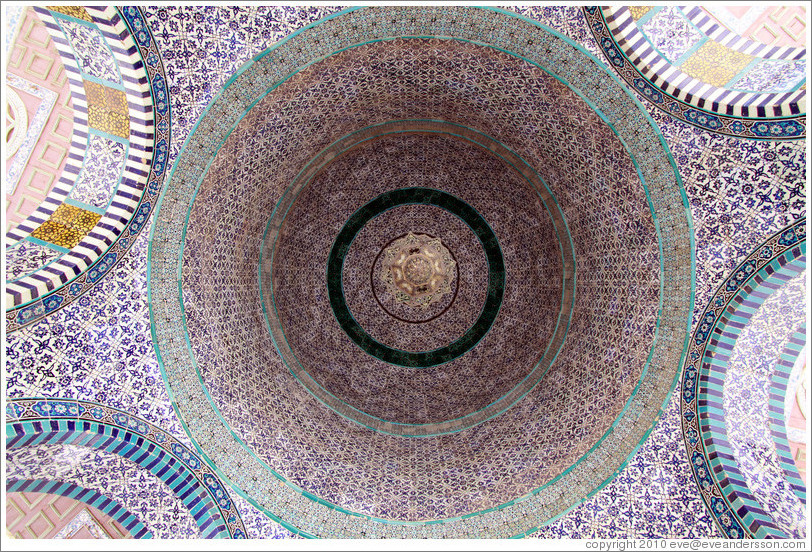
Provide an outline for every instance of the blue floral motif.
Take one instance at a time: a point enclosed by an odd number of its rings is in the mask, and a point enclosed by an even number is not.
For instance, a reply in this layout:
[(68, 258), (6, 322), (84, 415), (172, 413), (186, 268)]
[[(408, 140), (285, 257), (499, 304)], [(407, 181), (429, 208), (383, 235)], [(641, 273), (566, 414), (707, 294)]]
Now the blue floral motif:
[(663, 103), (663, 97), (662, 93), (651, 86), (648, 82), (641, 78), (638, 78), (633, 80), (635, 88), (639, 91), (648, 99), (656, 103)]
[(123, 8), (122, 12), (131, 27), (136, 31), (135, 36), (141, 46), (148, 49), (150, 45), (150, 35), (145, 29), (145, 25), (138, 9), (134, 7), (131, 6)]
[(626, 64), (622, 56), (619, 52), (614, 43), (610, 38), (604, 37), (601, 41), (601, 45), (603, 49), (607, 56), (613, 64), (618, 67), (622, 67)]
[(713, 311), (707, 311), (705, 314), (696, 333), (695, 342), (699, 345), (703, 344), (706, 340), (715, 323), (716, 317)]
[(221, 485), (218, 479), (211, 474), (204, 474), (203, 481), (212, 493), (221, 509), (225, 510), (229, 510), (231, 506), (230, 500)]
[(169, 107), (166, 83), (164, 79), (160, 74), (156, 74), (152, 81), (153, 93), (155, 102), (155, 106), (157, 110), (161, 115), (165, 115)]
[(87, 410), (76, 402), (60, 401), (40, 401), (31, 406), (32, 410), (45, 417), (76, 417), (85, 412)]
[(20, 310), (17, 315), (17, 323), (22, 325), (33, 319), (41, 316), (46, 313), (41, 301), (40, 300), (30, 306)]
[(753, 125), (751, 130), (756, 136), (763, 137), (793, 137), (802, 135), (804, 131), (804, 126), (793, 120), (787, 121), (769, 121), (759, 122)]
[(730, 131), (739, 134), (737, 133), (742, 133), (745, 129), (745, 125), (740, 121), (734, 121), (730, 123), (728, 127)]
[(100, 407), (97, 407), (90, 409), (89, 412), (96, 420), (101, 420), (104, 416), (104, 411), (105, 410)]
[(172, 452), (185, 463), (190, 467), (195, 470), (199, 469), (201, 465), (199, 458), (181, 444), (173, 443), (171, 447)]
[(744, 282), (748, 280), (756, 271), (756, 260), (750, 260), (742, 265), (727, 282), (725, 289), (730, 292), (738, 290)]
[(93, 284), (106, 274), (116, 261), (117, 253), (111, 252), (105, 255), (100, 262), (99, 262), (88, 272), (88, 278)]
[(74, 296), (78, 295), (81, 291), (83, 286), (79, 283), (73, 283), (69, 288), (69, 293)]
[(692, 109), (688, 109), (684, 113), (685, 118), (690, 122), (699, 126), (712, 130), (717, 130), (723, 127), (723, 124), (719, 118), (713, 115)]
[(779, 237), (778, 243), (785, 246), (790, 246), (794, 244), (798, 241), (798, 237), (794, 228), (786, 231)]
[(133, 430), (141, 434), (148, 434), (148, 428), (145, 423), (139, 420), (121, 413), (117, 413), (112, 416), (115, 422), (124, 428)]
[(744, 532), (739, 524), (733, 518), (729, 513), (729, 508), (722, 498), (715, 497), (711, 497), (711, 510), (730, 538), (740, 539), (744, 538)]
[(25, 409), (19, 405), (14, 403), (9, 403), (6, 408), (6, 412), (7, 418), (18, 418), (21, 416)]
[(168, 157), (168, 147), (165, 139), (162, 139), (156, 146), (156, 152), (153, 161), (153, 170), (158, 177), (163, 173)]
[(149, 218), (151, 206), (150, 202), (144, 202), (139, 208), (137, 213), (134, 217), (130, 225), (130, 233), (135, 234), (139, 233), (141, 229), (144, 224)]

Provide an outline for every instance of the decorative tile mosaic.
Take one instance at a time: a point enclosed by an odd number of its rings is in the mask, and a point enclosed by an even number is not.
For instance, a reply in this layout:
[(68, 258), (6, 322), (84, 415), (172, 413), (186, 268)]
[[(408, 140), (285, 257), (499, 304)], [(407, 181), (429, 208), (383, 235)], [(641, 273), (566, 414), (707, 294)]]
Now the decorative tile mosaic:
[(602, 490), (559, 518), (546, 524), (538, 531), (529, 536), (533, 538), (604, 539), (631, 538), (722, 538), (722, 534), (716, 526), (711, 515), (705, 508), (697, 487), (693, 482), (685, 447), (673, 437), (681, 433), (679, 406), (680, 389), (676, 389), (652, 433), (626, 465)]
[(39, 445), (8, 450), (6, 456), (6, 479), (35, 479), (56, 480), (101, 492), (121, 505), (135, 515), (156, 538), (200, 538), (200, 531), (189, 510), (161, 479), (129, 460), (110, 452), (72, 445)]
[(671, 62), (675, 62), (704, 38), (703, 34), (684, 18), (679, 8), (675, 6), (665, 6), (640, 27), (647, 38), (661, 54)]
[(87, 75), (115, 83), (121, 83), (121, 77), (118, 72), (117, 65), (106, 43), (98, 29), (73, 21), (60, 19), (59, 24), (63, 29), (76, 55), (81, 71)]
[(172, 408), (171, 402), (163, 385), (149, 330), (150, 322), (147, 301), (146, 275), (148, 234), (138, 237), (127, 256), (115, 267), (111, 278), (103, 280), (76, 301), (40, 320), (17, 331), (7, 333), (5, 352), (9, 367), (6, 378), (6, 396), (14, 398), (36, 396), (54, 397), (67, 396), (80, 400), (95, 401), (138, 414), (147, 421), (160, 426), (187, 445), (191, 445)]
[[(683, 8), (685, 17), (709, 39), (683, 63), (678, 67), (672, 65), (651, 48), (646, 49), (649, 42), (626, 7), (614, 8), (583, 7), (584, 15), (608, 65), (631, 87), (644, 96), (651, 104), (674, 118), (720, 134), (762, 139), (795, 139), (804, 137), (806, 132), (805, 105), (805, 88), (788, 94), (766, 92), (746, 93), (726, 88), (728, 82), (760, 55), (773, 59), (805, 59), (805, 50), (781, 49), (776, 52), (764, 45), (740, 40), (738, 36), (711, 22), (708, 15), (698, 7)], [(721, 55), (719, 63), (711, 61)]]
[(125, 92), (111, 88), (95, 82), (84, 80), (84, 88), (88, 105), (88, 122), (91, 127), (104, 132), (125, 138), (129, 138), (130, 128), (129, 111)]
[(681, 71), (699, 80), (717, 87), (723, 87), (756, 58), (728, 48), (713, 41), (709, 41), (704, 44), (684, 62), (680, 66)]
[[(772, 236), (753, 251), (716, 290), (713, 298), (707, 305), (690, 341), (690, 353), (685, 363), (682, 379), (681, 413), (684, 437), (693, 469), (705, 500), (721, 528), (731, 538), (786, 536), (770, 519), (768, 514), (752, 495), (752, 490), (742, 483), (738, 466), (729, 462), (733, 452), (727, 453), (730, 445), (724, 436), (727, 430), (723, 422), (722, 386), (730, 348), (753, 313), (768, 294), (759, 291), (755, 286), (762, 281), (766, 291), (801, 271), (793, 263), (802, 263), (805, 246), (805, 218)], [(745, 318), (738, 314), (737, 308), (743, 308)], [(749, 389), (746, 399), (756, 398)], [(712, 449), (708, 457), (708, 446)]]
[(727, 424), (727, 433), (736, 461), (749, 489), (779, 528), (792, 538), (804, 538), (806, 533), (805, 507), (784, 475), (770, 429), (770, 392), (769, 383), (782, 350), (795, 329), (805, 322), (805, 309), (799, 307), (807, 296), (804, 285), (805, 273), (802, 273), (783, 285), (761, 305), (737, 339), (728, 363), (724, 387), (724, 413)]
[(100, 219), (101, 215), (63, 202), (51, 216), (51, 217), (32, 233), (32, 237), (69, 249), (75, 246), (93, 229)]
[[(331, 394), (373, 416), (402, 423), (428, 423), (454, 419), (472, 413), (496, 401), (521, 381), (541, 358), (552, 336), (562, 305), (562, 255), (554, 227), (538, 195), (518, 173), (511, 171), (505, 163), (474, 145), (447, 135), (398, 134), (363, 143), (325, 167), (297, 197), (274, 248), (273, 289), (268, 285), (287, 338), (296, 355), (314, 379)], [(473, 252), (483, 274), (475, 277), (465, 265), (464, 288), (443, 315), (422, 325), (398, 320), (383, 311), (369, 290), (370, 268), (382, 246), (430, 216), (426, 209), (444, 214), (413, 230), (450, 238), (460, 263)], [(313, 291), (324, 287), (324, 269), (338, 232), (364, 203), (388, 191), (402, 187), (402, 177), (412, 186), (441, 190), (471, 205), (501, 248), (486, 257), (479, 239), (466, 229), (468, 248), (458, 244), (448, 225), (476, 227), (474, 220), (463, 220), (439, 207), (403, 207), (389, 210), (369, 222), (349, 247), (341, 283), (354, 319), (363, 322), (361, 329), (381, 338), (388, 348), (418, 353), (396, 361), (397, 367), (371, 357), (344, 334), (326, 297), (314, 297)], [(486, 301), (490, 261), (506, 263), (511, 280), (502, 297), (488, 299), (502, 320), (485, 324), (478, 321)], [(453, 361), (415, 373), (411, 360), (420, 367), (426, 351), (454, 355)], [(287, 268), (303, 249), (314, 252), (310, 278)], [(469, 354), (453, 345), (468, 336), (477, 347)], [(515, 360), (510, 367), (501, 365), (493, 358), (495, 349)], [(333, 192), (347, 177), (355, 180), (353, 190)], [(327, 355), (338, 352), (344, 360), (338, 368), (327, 362)], [(523, 247), (522, 239), (533, 233), (539, 240)], [(500, 216), (508, 211), (524, 223), (520, 224)], [(482, 288), (472, 287), (474, 277)], [(522, 347), (511, 347), (511, 338)], [(545, 264), (534, 259), (549, 259)]]
[(301, 539), (303, 537), (291, 532), (274, 521), (247, 501), (235, 493), (232, 497), (240, 513), (240, 515), (245, 525), (247, 538), (252, 539), (281, 539), (294, 538)]
[[(146, 236), (131, 236), (134, 247), (108, 270), (109, 275), (64, 308), (5, 337), (8, 366), (7, 395), (59, 396), (65, 394), (110, 403), (141, 415), (192, 447), (163, 386), (150, 335), (146, 293)], [(696, 319), (719, 283), (757, 244), (804, 212), (806, 158), (803, 141), (775, 143), (723, 138), (664, 115), (640, 95), (673, 151), (689, 197), (694, 225), (706, 228), (698, 239)], [(133, 19), (147, 35), (145, 59), (155, 62), (156, 56), (173, 56), (166, 62), (165, 99), (173, 108), (171, 155), (172, 161), (208, 101), (241, 64), (275, 41), (334, 8), (169, 8), (145, 9), (146, 19)], [(691, 483), (686, 456), (671, 417), (679, 416), (673, 401), (646, 442), (606, 487), (563, 516), (545, 526), (538, 536), (605, 537), (631, 536), (714, 537), (721, 535), (702, 504), (699, 488)], [(596, 53), (597, 48), (579, 8), (532, 7), (510, 9), (554, 27)], [(233, 495), (250, 537), (289, 536), (290, 532), (269, 518), (245, 500)], [(283, 441), (285, 463), (300, 462), (303, 470), (324, 461), (314, 450), (299, 456)], [(403, 463), (385, 465), (379, 477), (389, 485), (404, 485)], [(217, 43), (238, 43), (241, 48), (196, 48), (196, 35), (218, 34)], [(245, 478), (237, 484), (244, 488), (275, 488), (276, 480)], [(309, 501), (301, 501), (297, 521), (322, 510)], [(485, 517), (508, 526), (517, 516)], [(711, 194), (712, 187), (731, 179), (724, 193)], [(332, 435), (320, 440), (322, 450), (331, 450)], [(363, 500), (350, 489), (343, 490), (350, 499)], [(241, 391), (239, 396), (251, 401), (260, 398)], [(575, 504), (580, 496), (561, 493)], [(517, 461), (535, 463), (533, 454)], [(308, 416), (322, 415), (317, 405)], [(327, 463), (323, 469), (347, 469)], [(138, 219), (147, 226), (149, 213)], [(224, 281), (232, 289), (239, 280)], [(160, 27), (163, 36), (148, 33)], [(516, 534), (509, 527), (502, 534)]]
[(697, 263), (695, 307), (693, 321), (695, 325), (702, 314), (701, 306), (707, 304), (718, 286), (741, 261), (756, 247), (771, 235), (805, 215), (806, 179), (806, 141), (780, 142), (756, 141), (723, 136), (696, 128), (675, 120), (658, 111), (653, 111), (652, 115), (669, 144), (680, 173), (690, 205), (697, 245), (696, 250)]
[[(190, 512), (203, 538), (245, 538), (245, 528), (225, 486), (209, 465), (193, 452), (164, 431), (131, 414), (99, 404), (69, 399), (18, 399), (6, 405), (6, 451), (20, 450), (25, 451), (48, 445), (79, 445), (80, 450), (106, 451), (130, 460), (159, 477)], [(32, 479), (31, 475), (25, 474), (21, 478)], [(71, 464), (63, 459), (60, 463)]]
[(785, 92), (794, 89), (806, 76), (807, 60), (798, 60), (800, 61), (766, 60), (760, 61), (754, 68), (750, 70), (740, 79), (733, 83), (731, 88), (750, 91), (757, 90), (772, 92)]
[(89, 139), (88, 152), (85, 159), (85, 163), (69, 196), (72, 199), (103, 209), (107, 207), (120, 180), (127, 153), (127, 145), (99, 135), (91, 135)]
[(42, 268), (60, 257), (63, 253), (55, 249), (26, 240), (6, 250), (6, 281), (11, 282)]
[(143, 7), (144, 21), (161, 47), (161, 55), (166, 66), (169, 85), (168, 95), (172, 109), (178, 115), (173, 121), (172, 130), (176, 138), (170, 146), (169, 155), (170, 164), (174, 162), (186, 137), (213, 97), (239, 68), (258, 54), (299, 29), (341, 9), (341, 7), (285, 6), (211, 6), (203, 7), (181, 6)]
[[(118, 71), (124, 75), (124, 92), (101, 87), (117, 96), (125, 97), (123, 108), (134, 115), (124, 136), (129, 136), (127, 160), (110, 209), (102, 218), (90, 241), (82, 243), (55, 266), (55, 270), (35, 274), (6, 288), (6, 303), (15, 305), (14, 317), (7, 316), (7, 330), (13, 331), (67, 305), (90, 289), (111, 272), (113, 267), (126, 255), (135, 238), (143, 229), (157, 201), (167, 170), (169, 148), (171, 144), (169, 108), (166, 76), (156, 44), (144, 23), (140, 9), (130, 7), (119, 13), (115, 8), (91, 7), (95, 24), (107, 39), (116, 45), (112, 50), (118, 64)], [(61, 202), (69, 193), (74, 183), (71, 179), (65, 187), (63, 178), (51, 194), (55, 204)], [(42, 220), (51, 216), (51, 211), (40, 208), (41, 218), (27, 228), (27, 232), (33, 232)], [(72, 82), (77, 97), (83, 97), (85, 81), (76, 78)], [(58, 28), (49, 12), (37, 7), (39, 16)], [(81, 162), (73, 161), (76, 175), (81, 171)], [(26, 237), (26, 232), (17, 232), (13, 237), (18, 240)], [(73, 58), (72, 54), (61, 52), (63, 56)], [(148, 83), (149, 90), (142, 88)]]
[[(368, 535), (372, 534), (373, 536), (385, 528), (388, 530), (394, 530), (397, 528), (401, 536), (416, 535), (423, 534), (424, 531), (439, 535), (442, 534), (449, 535), (448, 531), (452, 530), (449, 522), (442, 524), (422, 526), (399, 526), (394, 524), (380, 525), (373, 523), (364, 523), (365, 530), (370, 531), (375, 531), (375, 533), (367, 533)], [(295, 522), (290, 522), (295, 526), (301, 526), (300, 524), (305, 522), (308, 519), (312, 519), (313, 515), (321, 516), (323, 515), (333, 517), (332, 512), (338, 513), (331, 509), (323, 508), (313, 501), (308, 503), (302, 503), (301, 507), (306, 514), (290, 514), (294, 516)], [(479, 522), (479, 519), (487, 524), (485, 526), (495, 527), (489, 519), (502, 519), (501, 515), (510, 515), (511, 522), (509, 522), (509, 528), (502, 534), (509, 534), (512, 532), (522, 532), (510, 528), (517, 527), (517, 521), (515, 517), (515, 512), (510, 513), (505, 510), (496, 510), (496, 511), (480, 514), (484, 517), (478, 519), (470, 518), (464, 522), (467, 524)], [(355, 531), (350, 527), (358, 527), (358, 524), (363, 521), (359, 518), (343, 518), (339, 516), (335, 521), (336, 525), (332, 522), (329, 524), (319, 524), (322, 528), (327, 527), (332, 528), (328, 530), (338, 531), (335, 533), (324, 533), (327, 534), (345, 534), (344, 531)], [(175, 354), (181, 350), (173, 347), (168, 339), (168, 335), (163, 332), (164, 328), (156, 326), (158, 332), (156, 335), (160, 343), (162, 343), (161, 350), (162, 357), (166, 366), (170, 366), (167, 360), (171, 360)], [(272, 511), (277, 512), (273, 515), (278, 515), (279, 510), (277, 506), (275, 506), (277, 499), (272, 497), (275, 495), (263, 494), (268, 492), (262, 489), (268, 489), (266, 481), (268, 480), (258, 473), (256, 474), (257, 480), (253, 485), (257, 488), (256, 492), (263, 496), (268, 497), (264, 503), (267, 507), (272, 509)], [(155, 269), (152, 275), (155, 275), (162, 270), (165, 265), (167, 260), (172, 259), (177, 253), (172, 254), (171, 252), (169, 257), (166, 256), (166, 252), (162, 250), (153, 249), (152, 256)], [(215, 438), (222, 442), (222, 439), (229, 439), (225, 435), (221, 433), (219, 424), (220, 422), (210, 418), (207, 418), (206, 424), (207, 432), (211, 437), (205, 437), (205, 439)], [(589, 467), (587, 472), (583, 472), (581, 468), (585, 465), (583, 464), (579, 465), (570, 475), (575, 474), (582, 474), (589, 473), (590, 475), (589, 480), (594, 483), (599, 476), (597, 475), (600, 471), (599, 467), (606, 464), (605, 458), (602, 458), (600, 464), (592, 463)], [(230, 103), (224, 103), (221, 107), (219, 103), (215, 103), (212, 107), (211, 113), (224, 114), (236, 109), (235, 114), (239, 114), (242, 108)], [(319, 463), (324, 467), (324, 471), (319, 470), (319, 473), (322, 478), (331, 471), (341, 471), (340, 464), (328, 465), (328, 459), (320, 456), (320, 460), (324, 461)], [(193, 139), (187, 146), (187, 150), (194, 153), (196, 155), (202, 155), (204, 158), (208, 158), (210, 154), (205, 153), (200, 150), (201, 144), (197, 144)], [(157, 299), (157, 304), (161, 304), (164, 299), (163, 291), (157, 287), (152, 287), (153, 301), (153, 305)], [(416, 21), (426, 21), (430, 18), (421, 13), (421, 17), (410, 21), (407, 17), (403, 18), (403, 24), (406, 25), (407, 31), (405, 32), (415, 32), (408, 29), (408, 26), (416, 23)], [(661, 175), (658, 180), (654, 172), (650, 172), (651, 179), (646, 181), (650, 184), (655, 181), (658, 183), (656, 189), (660, 190), (665, 184)], [(662, 223), (667, 226), (678, 226), (678, 218), (674, 219), (672, 214), (671, 216), (666, 216), (661, 219)], [(631, 122), (628, 117), (629, 111), (623, 111), (624, 115), (619, 117), (626, 122), (618, 125), (622, 130)], [(165, 215), (161, 215), (161, 217), (168, 216), (171, 220), (172, 216), (173, 209), (165, 206), (170, 205), (173, 200), (165, 199), (164, 206), (168, 209)], [(645, 175), (647, 174), (655, 168), (655, 162), (650, 164), (644, 164), (642, 169)], [(661, 352), (662, 354), (655, 353), (652, 358), (659, 359), (655, 362), (660, 362), (660, 359), (663, 359), (669, 355), (664, 348)], [(663, 232), (663, 237), (668, 236), (667, 240), (676, 238), (676, 229)], [(305, 431), (306, 434), (313, 432), (312, 421), (304, 420), (301, 421), (302, 427), (309, 427), (310, 431)], [(423, 466), (422, 463), (418, 461), (416, 466), (408, 466), (418, 472), (426, 471), (426, 466)], [(409, 510), (406, 515), (412, 515), (410, 511), (418, 512), (421, 505), (418, 503), (412, 507), (407, 505), (407, 510)], [(611, 110), (606, 109), (613, 113), (612, 120), (617, 120), (618, 116), (617, 109), (621, 109), (620, 106), (613, 106)], [(628, 431), (627, 426), (621, 424), (616, 431), (616, 435), (619, 436), (626, 431)], [(534, 511), (532, 508), (524, 508), (526, 506), (531, 506), (528, 504), (523, 504), (523, 510), (523, 511), (528, 513), (527, 515), (534, 516), (538, 514), (530, 513)], [(513, 420), (505, 412), (504, 417), (504, 423), (509, 426)], [(183, 393), (190, 393), (198, 395), (198, 391), (192, 388), (186, 387)], [(178, 183), (185, 182), (189, 182), (189, 176), (185, 175), (183, 177), (179, 177)], [(360, 505), (363, 500), (362, 496), (353, 497), (353, 501)], [(175, 379), (175, 376), (170, 375), (170, 384), (177, 385), (180, 383)], [(666, 325), (661, 325), (661, 331), (666, 331), (665, 329), (669, 324), (673, 324), (673, 319), (669, 319)], [(672, 261), (670, 256), (664, 260), (666, 267), (670, 267)], [(283, 500), (287, 501), (296, 499), (295, 495), (284, 495), (287, 497)], [(670, 285), (666, 285), (666, 289), (681, 289), (678, 284), (674, 286)], [(198, 127), (198, 131), (202, 133), (207, 132), (200, 130), (210, 124), (204, 121), (203, 126)], [(679, 204), (678, 199), (676, 202), (672, 201), (668, 201), (664, 202), (664, 205), (670, 205)], [(245, 72), (241, 74), (248, 82), (249, 78), (250, 72)], [(284, 392), (291, 393), (295, 392), (296, 387), (290, 387)], [(194, 427), (200, 427), (197, 421), (192, 421), (193, 426), (192, 431), (195, 432)], [(292, 457), (288, 456), (285, 460), (288, 462), (294, 461), (295, 455)], [(318, 446), (312, 449), (313, 451), (322, 450), (326, 450), (322, 447)], [(281, 51), (278, 48), (273, 55), (279, 57)], [(648, 373), (654, 373), (656, 367), (650, 366), (649, 368), (650, 372)], [(616, 94), (610, 96), (616, 101), (620, 97)], [(558, 67), (564, 67), (567, 65), (562, 62), (562, 63), (555, 65)], [(647, 386), (643, 384), (643, 388), (647, 392), (651, 392)], [(377, 13), (373, 10), (365, 11), (366, 14)], [(356, 439), (364, 434), (362, 433), (358, 433), (356, 429)], [(268, 87), (264, 84), (257, 84), (257, 86), (262, 86), (263, 90)], [(568, 78), (575, 78), (575, 73), (569, 74)], [(180, 404), (178, 404), (182, 412), (186, 407)], [(285, 415), (289, 419), (293, 413), (289, 412)], [(187, 299), (192, 295), (190, 294), (185, 294), (184, 298)], [(285, 508), (285, 511), (290, 512), (294, 511), (290, 508)], [(346, 525), (351, 520), (354, 526), (348, 526)], [(350, 489), (355, 487), (347, 487), (345, 492), (350, 492)], [(195, 435), (204, 438), (203, 434), (195, 433)], [(335, 438), (335, 431), (331, 435), (331, 440)], [(222, 110), (226, 105), (231, 106), (226, 110)], [(322, 26), (314, 28), (318, 30), (323, 30)], [(162, 229), (158, 235), (160, 236), (164, 236)], [(180, 208), (178, 212), (185, 212), (185, 209)], [(245, 480), (245, 474), (243, 469), (242, 479)], [(234, 339), (235, 343), (239, 343), (240, 339)], [(660, 206), (659, 199), (654, 203)], [(671, 312), (669, 309), (673, 307), (668, 307), (665, 312)], [(164, 313), (158, 316), (163, 320)], [(545, 517), (549, 517), (549, 514), (540, 514)], [(180, 162), (184, 164), (184, 158), (182, 157)], [(261, 365), (267, 365), (263, 362), (257, 362)], [(230, 408), (226, 405), (223, 405), (224, 409)], [(418, 493), (419, 496), (424, 496), (424, 493)], [(520, 44), (526, 44), (526, 42), (519, 41)], [(683, 329), (680, 331), (685, 331), (685, 326), (683, 323)], [(347, 426), (347, 430), (351, 430), (351, 426)], [(167, 197), (171, 196), (176, 192), (174, 191)], [(246, 264), (250, 264), (250, 259), (248, 259)], [(595, 87), (595, 92), (597, 92), (599, 88)], [(180, 174), (176, 168), (176, 175)], [(229, 416), (229, 414), (225, 412), (224, 416)], [(447, 25), (451, 22), (443, 22)], [(638, 136), (641, 134), (637, 133), (633, 134)], [(670, 274), (667, 268), (665, 272)], [(577, 380), (577, 377), (573, 377), (573, 380)], [(648, 428), (650, 424), (644, 424)], [(215, 459), (215, 460), (219, 466), (219, 461)], [(319, 529), (320, 532), (326, 529)], [(295, 153), (295, 149), (290, 151)], [(168, 266), (173, 266), (170, 262)], [(500, 421), (502, 421), (503, 417), (500, 417)], [(284, 488), (280, 490), (284, 493)], [(203, 447), (209, 449), (206, 445)], [(255, 336), (256, 332), (252, 331)], [(482, 12), (474, 12), (478, 14)], [(489, 12), (492, 14), (497, 12)], [(241, 82), (238, 78), (237, 82)], [(606, 90), (605, 86), (602, 90)], [(632, 143), (634, 143), (634, 139), (632, 139)], [(205, 203), (201, 203), (201, 205), (205, 205)], [(669, 253), (672, 249), (668, 249)], [(678, 252), (676, 256), (680, 256)], [(167, 354), (163, 354), (165, 350)], [(267, 409), (272, 411), (275, 409)], [(259, 64), (264, 66), (264, 63)], [(268, 68), (273, 70), (273, 67)], [(255, 337), (250, 338), (255, 340)], [(291, 43), (289, 41), (286, 45)], [(192, 181), (197, 180), (193, 178)], [(558, 178), (562, 178), (559, 175)], [(568, 493), (566, 496), (570, 496)], [(320, 512), (317, 514), (314, 512)]]

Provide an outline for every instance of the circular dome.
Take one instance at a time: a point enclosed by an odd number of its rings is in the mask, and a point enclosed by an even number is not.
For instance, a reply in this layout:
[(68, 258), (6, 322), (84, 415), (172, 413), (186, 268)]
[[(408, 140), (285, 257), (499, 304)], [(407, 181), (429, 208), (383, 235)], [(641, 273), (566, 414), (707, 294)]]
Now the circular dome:
[[(399, 434), (431, 434), (460, 429), (483, 420), (479, 412), (500, 400), (533, 373), (549, 345), (560, 318), (565, 328), (571, 304), (563, 305), (564, 276), (562, 251), (554, 224), (537, 190), (518, 171), (487, 149), (438, 129), (460, 131), (451, 125), (434, 123), (435, 132), (392, 132), (389, 124), (374, 128), (380, 134), (333, 158), (334, 148), (328, 148), (330, 161), (298, 194), (290, 207), (277, 210), (269, 225), (281, 229), (266, 236), (263, 263), (270, 262), (270, 281), (263, 281), (263, 292), (273, 300), (266, 308), (270, 324), (290, 368), (313, 393), (335, 409), (369, 427)], [(397, 306), (399, 292), (379, 285), (385, 251), (397, 263), (396, 249), (402, 256), (405, 269), (414, 258), (428, 264), (414, 232), (429, 237), (448, 252), (449, 270), (462, 275), (432, 307)], [(399, 127), (420, 127), (421, 122), (403, 122)]]
[[(169, 387), (192, 439), (227, 479), (274, 519), (313, 536), (511, 536), (530, 531), (599, 487), (621, 466), (649, 430), (672, 387), (689, 323), (692, 251), (685, 204), (669, 155), (643, 110), (589, 55), (537, 25), (496, 10), (443, 8), (355, 8), (307, 29), (252, 62), (217, 98), (180, 155), (152, 234), (150, 291), (156, 343)], [(435, 277), (422, 296), (445, 290), (423, 304), (407, 305)]]

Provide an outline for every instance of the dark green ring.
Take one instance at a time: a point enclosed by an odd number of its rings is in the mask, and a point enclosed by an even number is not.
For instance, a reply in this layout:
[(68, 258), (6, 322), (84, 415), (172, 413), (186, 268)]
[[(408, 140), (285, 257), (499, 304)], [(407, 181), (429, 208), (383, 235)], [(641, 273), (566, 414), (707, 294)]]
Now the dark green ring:
[[(337, 321), (346, 334), (365, 352), (387, 363), (416, 368), (424, 368), (446, 363), (458, 357), (474, 347), (489, 330), (498, 314), (504, 294), (505, 280), (504, 261), (499, 243), (494, 233), (482, 216), (471, 206), (452, 195), (442, 191), (429, 188), (412, 187), (393, 190), (380, 195), (356, 211), (347, 221), (335, 239), (328, 258), (327, 269), (327, 285), (330, 304)], [(471, 228), (483, 246), (489, 266), (489, 280), (486, 300), (479, 317), (463, 336), (445, 347), (425, 352), (407, 352), (391, 348), (378, 342), (365, 332), (352, 316), (344, 298), (342, 279), (344, 260), (356, 235), (371, 219), (392, 208), (406, 204), (420, 204), (440, 207), (461, 219)]]

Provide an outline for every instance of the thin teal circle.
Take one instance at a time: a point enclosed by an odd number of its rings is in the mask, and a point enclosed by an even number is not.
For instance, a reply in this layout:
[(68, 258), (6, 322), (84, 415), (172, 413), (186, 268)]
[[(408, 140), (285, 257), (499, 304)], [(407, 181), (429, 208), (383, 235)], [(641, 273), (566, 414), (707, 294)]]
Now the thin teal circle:
[[(350, 217), (336, 237), (328, 257), (327, 270), (327, 284), (329, 301), (336, 319), (343, 331), (365, 352), (387, 363), (414, 368), (425, 368), (449, 362), (465, 353), (475, 346), (488, 331), (496, 318), (504, 295), (505, 279), (504, 261), (497, 237), (482, 216), (472, 207), (455, 196), (439, 190), (428, 188), (412, 187), (398, 189), (383, 193), (360, 208)], [(483, 246), (489, 266), (489, 276), (486, 300), (479, 317), (463, 336), (447, 346), (430, 351), (410, 352), (393, 349), (373, 339), (351, 315), (344, 296), (342, 281), (344, 260), (355, 237), (368, 221), (385, 211), (404, 204), (432, 205), (441, 208), (462, 219), (473, 231)]]

